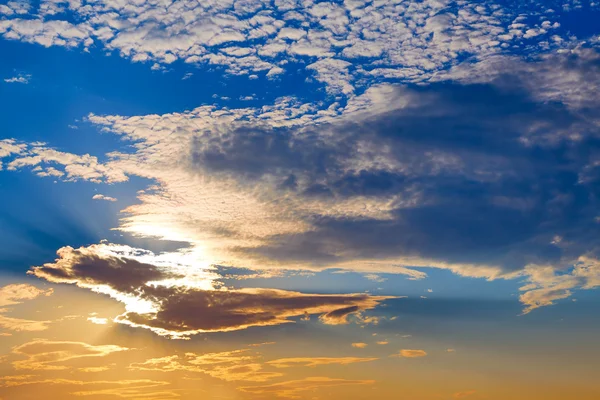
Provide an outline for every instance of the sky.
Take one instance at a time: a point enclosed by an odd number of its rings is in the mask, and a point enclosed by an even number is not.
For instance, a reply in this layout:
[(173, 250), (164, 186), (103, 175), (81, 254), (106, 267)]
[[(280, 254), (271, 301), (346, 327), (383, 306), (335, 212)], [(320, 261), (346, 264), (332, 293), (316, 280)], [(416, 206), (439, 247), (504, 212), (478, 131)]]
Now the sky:
[(596, 373), (600, 370), (600, 241), (600, 2), (593, 0), (422, 0), (202, 0), (0, 0), (0, 400), (50, 399), (133, 400), (223, 399), (382, 400), (597, 400), (600, 396)]

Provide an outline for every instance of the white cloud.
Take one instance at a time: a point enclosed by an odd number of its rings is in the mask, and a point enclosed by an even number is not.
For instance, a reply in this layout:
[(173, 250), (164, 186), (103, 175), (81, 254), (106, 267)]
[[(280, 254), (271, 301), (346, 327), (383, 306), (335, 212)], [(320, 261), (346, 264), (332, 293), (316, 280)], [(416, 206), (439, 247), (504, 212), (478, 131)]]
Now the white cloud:
[[(356, 72), (367, 71), (373, 77), (383, 74), (404, 81), (426, 81), (469, 56), (482, 60), (494, 54), (522, 51), (529, 55), (570, 42), (570, 38), (555, 33), (560, 26), (542, 4), (532, 5), (531, 16), (527, 21), (519, 17), (521, 10), (502, 8), (499, 4), (464, 1), (454, 7), (446, 1), (428, 0), (419, 3), (354, 1), (337, 4), (325, 2), (267, 4), (260, 0), (242, 0), (200, 2), (187, 0), (170, 3), (162, 7), (146, 2), (126, 5), (109, 0), (98, 0), (88, 5), (77, 1), (61, 2), (52, 0), (31, 7), (12, 2), (0, 8), (4, 18), (0, 23), (0, 35), (5, 38), (48, 46), (83, 47), (101, 46), (135, 62), (149, 62), (159, 67), (180, 60), (194, 64), (211, 64), (224, 66), (231, 74), (249, 75), (256, 72), (267, 73), (277, 67), (274, 57), (301, 59), (308, 64), (325, 60), (349, 61), (362, 65)], [(354, 88), (347, 83), (356, 80), (357, 76), (343, 78), (345, 84), (327, 78), (316, 69), (317, 76), (327, 87), (330, 93), (352, 94)], [(253, 49), (259, 49), (257, 55), (243, 60), (238, 58), (253, 54)]]
[(6, 78), (5, 77), (4, 82), (9, 83), (15, 83), (28, 84), (31, 78), (31, 74), (20, 74), (18, 75), (10, 78)]
[(117, 199), (113, 197), (107, 196), (101, 194), (97, 194), (92, 197), (93, 200), (102, 200), (112, 202), (116, 202), (117, 200)]

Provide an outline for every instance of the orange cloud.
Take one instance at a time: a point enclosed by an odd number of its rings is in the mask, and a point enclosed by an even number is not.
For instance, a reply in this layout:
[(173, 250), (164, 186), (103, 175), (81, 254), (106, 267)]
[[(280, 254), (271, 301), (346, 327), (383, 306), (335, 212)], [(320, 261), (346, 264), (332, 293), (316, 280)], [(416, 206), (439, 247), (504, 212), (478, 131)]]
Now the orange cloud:
[(263, 371), (263, 366), (257, 362), (258, 357), (249, 353), (247, 349), (216, 353), (210, 353), (199, 355), (192, 353), (187, 353), (183, 356), (175, 355), (151, 359), (141, 363), (134, 363), (129, 366), (129, 370), (156, 371), (168, 372), (179, 371), (185, 371), (205, 374), (215, 378), (227, 381), (250, 381), (263, 382), (283, 375), (280, 373)]
[(287, 381), (269, 385), (246, 387), (240, 387), (239, 390), (247, 393), (259, 395), (273, 396), (294, 399), (301, 398), (301, 393), (307, 391), (311, 391), (316, 389), (330, 387), (346, 385), (370, 385), (376, 381), (370, 380), (356, 380), (336, 379), (325, 377), (309, 377), (299, 380)]
[(62, 370), (70, 368), (63, 363), (74, 359), (103, 357), (113, 353), (129, 350), (128, 348), (112, 345), (100, 345), (96, 346), (81, 342), (59, 341), (51, 341), (40, 339), (36, 339), (32, 341), (18, 346), (13, 349), (12, 353), (16, 355), (25, 356), (26, 359), (12, 362), (15, 369), (39, 370)]
[(356, 343), (352, 343), (351, 346), (355, 348), (365, 348), (369, 345), (366, 343), (358, 342)]
[[(32, 300), (40, 296), (49, 296), (53, 293), (53, 289), (43, 290), (28, 284), (12, 284), (0, 288), (0, 307), (5, 306), (17, 305), (26, 300)], [(51, 321), (38, 321), (9, 317), (1, 315), (10, 311), (4, 308), (0, 308), (0, 327), (6, 329), (14, 331), (23, 332), (42, 331), (47, 329)], [(6, 336), (11, 334), (0, 334), (2, 336)]]
[(337, 358), (331, 357), (305, 357), (303, 358), (285, 358), (269, 361), (266, 363), (277, 368), (285, 368), (297, 366), (308, 367), (315, 367), (321, 365), (327, 365), (334, 364), (345, 365), (373, 361), (377, 360), (377, 358), (342, 357)]
[(23, 302), (23, 300), (31, 300), (43, 295), (48, 296), (53, 293), (53, 289), (43, 290), (28, 284), (11, 284), (0, 288), (0, 307), (19, 304)]
[[(42, 331), (48, 329), (48, 325), (53, 321), (38, 321), (7, 317), (1, 314), (0, 315), (0, 327), (6, 329), (14, 331), (23, 332)], [(7, 311), (4, 309), (0, 309), (0, 313)]]
[(471, 391), (459, 392), (455, 393), (453, 396), (453, 398), (459, 399), (467, 397), (475, 394), (477, 392), (474, 390), (469, 390)]
[(395, 357), (416, 358), (423, 357), (427, 356), (427, 353), (423, 350), (403, 349), (397, 354), (391, 356)]
[[(14, 376), (0, 377), (0, 387), (15, 387), (29, 385), (59, 385), (67, 387), (90, 387), (90, 389), (71, 392), (70, 395), (75, 396), (100, 396), (98, 395), (113, 396), (123, 398), (152, 400), (158, 400), (177, 399), (181, 396), (175, 391), (165, 390), (155, 391), (155, 388), (170, 385), (169, 382), (144, 379), (112, 381), (85, 381), (59, 378), (51, 379), (44, 379), (34, 380), (35, 377), (30, 375), (24, 375), (20, 376)], [(101, 388), (108, 386), (108, 388), (103, 389)]]

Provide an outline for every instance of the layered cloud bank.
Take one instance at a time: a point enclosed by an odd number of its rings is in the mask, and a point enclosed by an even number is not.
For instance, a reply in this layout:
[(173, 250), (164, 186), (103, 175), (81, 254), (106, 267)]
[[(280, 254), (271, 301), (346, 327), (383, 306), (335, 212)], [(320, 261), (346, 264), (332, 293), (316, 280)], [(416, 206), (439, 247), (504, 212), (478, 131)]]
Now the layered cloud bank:
[[(152, 179), (158, 184), (139, 194), (140, 203), (127, 208), (119, 229), (136, 235), (188, 242), (211, 263), (257, 268), (317, 269), (337, 267), (361, 271), (403, 273), (418, 279), (425, 275), (407, 266), (448, 268), (462, 275), (489, 278), (527, 276), (533, 281), (523, 289), (536, 291), (521, 298), (529, 310), (569, 295), (569, 289), (596, 287), (597, 267), (597, 154), (599, 126), (594, 106), (599, 102), (589, 87), (597, 85), (599, 55), (593, 50), (583, 50), (535, 63), (547, 79), (532, 88), (523, 65), (513, 61), (514, 71), (509, 75), (493, 70), (474, 76), (476, 83), (441, 83), (420, 87), (376, 85), (344, 106), (334, 103), (325, 110), (287, 98), (262, 109), (220, 109), (204, 106), (189, 112), (135, 117), (89, 115), (89, 121), (132, 142), (134, 152), (112, 152), (104, 163), (92, 156), (75, 156), (35, 144), (25, 144), (10, 140), (2, 142), (8, 170), (32, 167), (36, 173), (52, 173), (67, 180), (86, 179), (98, 182), (120, 182), (133, 175)], [(88, 277), (71, 277), (62, 270), (40, 268), (35, 273), (55, 280), (85, 282)], [(573, 266), (585, 264), (586, 273), (558, 285), (563, 279), (536, 272), (546, 268), (573, 276)], [(175, 277), (144, 266), (145, 277), (134, 284)], [(141, 297), (172, 297), (174, 289), (146, 288)], [(137, 326), (150, 324), (138, 315), (131, 314), (124, 319)], [(188, 330), (229, 329), (225, 326), (204, 326), (201, 322)], [(260, 293), (228, 292), (243, 301)], [(551, 78), (566, 75), (568, 82)], [(173, 329), (159, 324), (155, 329)]]
[[(366, 273), (400, 273), (413, 280), (427, 277), (420, 267), (442, 267), (464, 276), (492, 279), (524, 278), (521, 299), (526, 312), (571, 296), (574, 290), (598, 287), (598, 201), (600, 56), (597, 36), (579, 37), (562, 29), (558, 19), (579, 7), (576, 3), (509, 5), (444, 1), (368, 3), (224, 2), (200, 4), (194, 1), (163, 4), (148, 2), (125, 6), (99, 0), (90, 2), (44, 2), (33, 8), (15, 4), (1, 9), (0, 32), (7, 39), (50, 45), (114, 50), (130, 60), (154, 62), (157, 69), (181, 60), (201, 68), (205, 63), (224, 65), (229, 73), (253, 76), (260, 71), (269, 76), (308, 70), (323, 84), (324, 100), (309, 102), (287, 96), (263, 107), (235, 108), (202, 105), (190, 111), (134, 116), (88, 114), (87, 122), (122, 139), (128, 144), (103, 155), (77, 155), (40, 143), (26, 143), (11, 139), (0, 141), (0, 158), (6, 171), (28, 169), (40, 176), (66, 181), (86, 180), (100, 184), (118, 184), (140, 176), (154, 183), (138, 194), (139, 203), (127, 207), (118, 229), (134, 235), (188, 243), (191, 249), (183, 266), (174, 262), (182, 253), (141, 256), (138, 250), (96, 246), (80, 249), (62, 248), (56, 263), (32, 269), (32, 273), (54, 282), (72, 283), (111, 295), (129, 306), (118, 321), (173, 336), (282, 323), (305, 313), (322, 315), (323, 321), (345, 322), (346, 316), (373, 307), (385, 298), (347, 295), (327, 296), (261, 289), (225, 289), (215, 285), (220, 277), (211, 264), (263, 270), (317, 270), (339, 268)], [(210, 318), (183, 316), (192, 303), (211, 308)]]

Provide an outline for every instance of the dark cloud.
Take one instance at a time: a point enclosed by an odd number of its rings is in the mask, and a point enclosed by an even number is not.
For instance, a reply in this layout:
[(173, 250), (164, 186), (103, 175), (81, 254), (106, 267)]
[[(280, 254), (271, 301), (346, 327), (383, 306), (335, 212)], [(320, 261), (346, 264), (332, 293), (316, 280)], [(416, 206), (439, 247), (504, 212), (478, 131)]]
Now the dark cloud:
[[(319, 212), (302, 217), (312, 226), (307, 232), (271, 235), (262, 246), (237, 247), (240, 254), (288, 262), (299, 261), (322, 265), (366, 259), (386, 259), (416, 257), (441, 263), (495, 266), (508, 273), (520, 270), (530, 264), (569, 265), (583, 254), (597, 254), (600, 225), (596, 220), (599, 194), (600, 114), (592, 105), (598, 103), (597, 93), (581, 83), (590, 76), (589, 85), (598, 87), (599, 55), (591, 50), (539, 62), (535, 65), (550, 81), (542, 82), (538, 76), (529, 80), (524, 66), (514, 71), (507, 70), (479, 83), (441, 83), (418, 87), (397, 87), (388, 111), (355, 118), (351, 116), (303, 128), (235, 130), (207, 148), (194, 146), (195, 161), (202, 167), (240, 179), (279, 182), (276, 189), (306, 199), (317, 198), (338, 201), (359, 197), (382, 199), (395, 197), (397, 205), (387, 218), (348, 215), (331, 217)], [(220, 157), (212, 157), (218, 146)], [(540, 83), (535, 89), (531, 81)]]
[[(364, 294), (347, 294), (333, 295), (311, 294), (273, 289), (217, 289), (207, 290), (168, 280), (175, 276), (151, 264), (141, 263), (133, 259), (108, 255), (109, 245), (94, 245), (86, 248), (75, 249), (68, 247), (58, 250), (59, 258), (54, 263), (32, 268), (30, 273), (53, 282), (71, 283), (96, 291), (106, 293), (125, 303), (127, 311), (116, 318), (117, 322), (150, 329), (163, 336), (182, 337), (202, 332), (229, 331), (243, 329), (254, 326), (268, 326), (292, 322), (291, 318), (314, 314), (323, 315), (323, 321), (329, 324), (345, 324), (350, 315), (374, 308), (385, 300), (393, 298), (389, 296), (372, 296)], [(135, 306), (139, 301), (152, 306), (140, 310)], [(109, 286), (113, 291), (103, 291), (102, 286)]]
[(226, 331), (243, 329), (253, 326), (268, 326), (291, 322), (291, 317), (298, 317), (306, 314), (323, 314), (322, 318), (324, 322), (332, 324), (346, 324), (348, 316), (372, 308), (390, 297), (362, 295), (320, 295), (269, 289), (209, 290), (211, 291), (177, 287), (144, 287), (142, 297), (161, 305), (159, 310), (156, 314), (125, 313), (117, 319), (121, 322), (129, 323), (167, 332), (176, 333)]
[(101, 254), (102, 245), (94, 245), (86, 248), (75, 249), (69, 246), (61, 248), (57, 252), (59, 257), (55, 263), (49, 263), (39, 267), (33, 267), (29, 273), (52, 282), (63, 283), (76, 283), (80, 286), (87, 287), (91, 286), (106, 285), (117, 291), (128, 293), (134, 292), (147, 282), (163, 280), (180, 276), (151, 264), (142, 263), (134, 259), (105, 254)]

